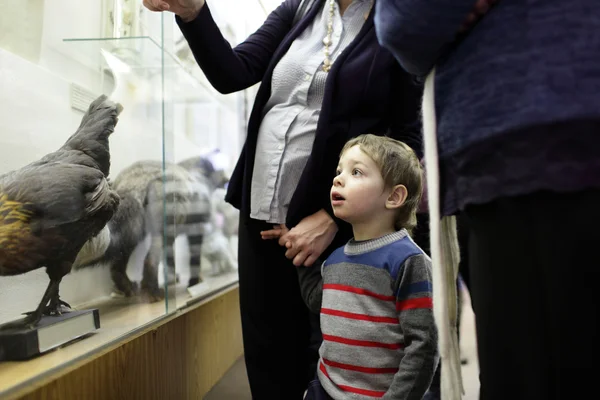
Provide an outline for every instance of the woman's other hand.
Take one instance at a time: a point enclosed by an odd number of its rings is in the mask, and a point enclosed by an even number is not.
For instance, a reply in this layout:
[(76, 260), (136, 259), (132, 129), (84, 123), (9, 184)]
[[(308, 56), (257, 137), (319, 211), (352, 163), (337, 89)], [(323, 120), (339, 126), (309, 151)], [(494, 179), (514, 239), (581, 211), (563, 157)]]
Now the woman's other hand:
[(195, 19), (198, 15), (205, 3), (205, 0), (142, 0), (145, 7), (152, 11), (160, 12), (165, 11), (170, 11), (177, 15), (185, 22), (189, 22)]
[(302, 219), (298, 225), (285, 233), (286, 227), (279, 238), (279, 244), (288, 248), (285, 254), (288, 259), (293, 260), (293, 264), (298, 267), (303, 265), (309, 267), (316, 261), (332, 242), (338, 230), (336, 223), (325, 210), (321, 210), (303, 219)]
[(260, 233), (263, 240), (267, 240), (278, 239), (282, 236), (286, 234), (290, 230), (284, 225), (286, 224), (282, 224), (278, 225), (274, 225), (273, 229), (265, 231), (261, 231)]

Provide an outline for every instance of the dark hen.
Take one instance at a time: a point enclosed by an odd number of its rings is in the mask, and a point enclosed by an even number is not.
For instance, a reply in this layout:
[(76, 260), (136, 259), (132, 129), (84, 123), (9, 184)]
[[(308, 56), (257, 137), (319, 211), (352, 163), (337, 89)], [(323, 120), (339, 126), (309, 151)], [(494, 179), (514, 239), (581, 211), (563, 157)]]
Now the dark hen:
[(71, 271), (72, 266), (84, 244), (99, 233), (117, 210), (120, 198), (110, 187), (107, 180), (110, 168), (109, 136), (114, 130), (122, 107), (109, 100), (103, 95), (91, 103), (78, 129), (60, 149), (20, 169), (0, 176), (0, 275), (17, 275), (44, 267), (50, 279), (48, 287), (38, 307), (23, 320), (7, 325), (13, 327), (36, 324), (43, 314), (60, 314), (63, 305), (69, 305), (59, 300), (59, 285), (63, 277)]

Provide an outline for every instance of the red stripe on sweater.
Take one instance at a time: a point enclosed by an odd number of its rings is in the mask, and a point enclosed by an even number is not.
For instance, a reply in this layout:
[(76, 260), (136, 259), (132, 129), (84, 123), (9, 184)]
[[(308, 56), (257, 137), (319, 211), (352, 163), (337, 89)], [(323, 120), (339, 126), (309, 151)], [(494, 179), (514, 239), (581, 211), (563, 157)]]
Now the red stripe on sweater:
[(363, 395), (376, 398), (380, 398), (384, 396), (385, 392), (362, 389), (344, 385), (338, 385), (333, 382), (330, 377), (323, 363), (321, 362), (319, 367), (322, 373), (335, 385), (340, 389), (344, 391)]
[(395, 367), (391, 368), (375, 368), (358, 366), (336, 362), (323, 358), (322, 360), (325, 365), (332, 367), (347, 370), (369, 374), (394, 374), (398, 372), (399, 368)]
[(402, 311), (412, 309), (429, 309), (433, 307), (431, 297), (421, 297), (423, 298), (418, 298), (401, 301), (396, 303), (396, 311)]
[(404, 345), (399, 343), (383, 343), (379, 342), (358, 340), (340, 337), (331, 335), (323, 334), (322, 336), (325, 341), (340, 343), (349, 345), (367, 347), (382, 348), (395, 350), (400, 349), (404, 347)]
[(371, 297), (386, 301), (394, 301), (396, 300), (395, 296), (391, 296), (378, 294), (365, 289), (355, 287), (351, 286), (336, 284), (323, 284), (323, 290), (332, 290), (343, 291)]
[(399, 324), (398, 318), (392, 317), (371, 316), (369, 315), (359, 314), (330, 309), (322, 308), (320, 313), (323, 314), (345, 318), (357, 320), (367, 321), (381, 323)]
[(359, 394), (366, 396), (377, 398), (382, 398), (385, 394), (385, 392), (368, 390), (364, 389), (356, 388), (344, 385), (337, 385), (339, 388), (347, 392), (349, 392)]
[(323, 363), (321, 361), (320, 363), (320, 369), (326, 377), (330, 380), (332, 379), (330, 378), (328, 373)]

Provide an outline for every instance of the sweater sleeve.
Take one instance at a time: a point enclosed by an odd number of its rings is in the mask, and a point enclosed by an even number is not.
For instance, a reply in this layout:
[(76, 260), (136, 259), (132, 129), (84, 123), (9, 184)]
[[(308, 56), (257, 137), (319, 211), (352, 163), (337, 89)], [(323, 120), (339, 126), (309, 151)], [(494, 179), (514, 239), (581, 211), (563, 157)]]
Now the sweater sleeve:
[(301, 266), (296, 268), (299, 279), (301, 295), (305, 303), (311, 312), (319, 314), (321, 309), (323, 290), (323, 281), (321, 273), (321, 268), (317, 267), (317, 265), (322, 265), (322, 263), (316, 262), (310, 267)]
[(408, 72), (421, 77), (426, 76), (446, 50), (453, 42), (461, 25), (475, 4), (477, 0), (378, 0), (376, 4), (375, 25), (378, 39), (382, 46), (390, 50)]
[(411, 257), (405, 261), (397, 282), (397, 307), (399, 320), (404, 336), (404, 356), (389, 389), (382, 398), (386, 400), (421, 400), (431, 384), (439, 359), (437, 351), (437, 332), (434, 320), (432, 306), (432, 279), (431, 262), (425, 255), (420, 254)]
[(195, 20), (186, 23), (176, 16), (177, 22), (193, 53), (198, 64), (213, 87), (222, 93), (226, 94), (245, 89), (261, 81), (275, 51), (292, 27), (294, 17), (300, 0), (286, 0), (269, 15), (261, 27), (243, 42), (234, 48), (229, 44), (220, 31), (213, 18), (207, 3), (203, 7)]

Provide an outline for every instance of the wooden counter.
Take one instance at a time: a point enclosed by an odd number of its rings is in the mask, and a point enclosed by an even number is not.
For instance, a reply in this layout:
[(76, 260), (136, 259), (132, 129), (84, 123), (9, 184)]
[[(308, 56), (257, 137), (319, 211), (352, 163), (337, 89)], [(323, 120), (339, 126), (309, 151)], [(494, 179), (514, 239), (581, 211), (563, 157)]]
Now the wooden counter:
[[(239, 308), (239, 296), (237, 284), (233, 283), (220, 292), (170, 314), (165, 314), (165, 303), (119, 306), (118, 302), (109, 302), (101, 311), (102, 328), (99, 332), (77, 342), (30, 361), (10, 363), (0, 363), (0, 399), (44, 400), (157, 399), (201, 399), (243, 353)], [(185, 304), (185, 294), (178, 292), (178, 304)]]

